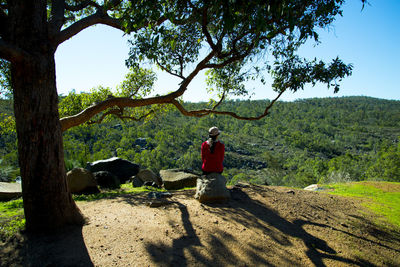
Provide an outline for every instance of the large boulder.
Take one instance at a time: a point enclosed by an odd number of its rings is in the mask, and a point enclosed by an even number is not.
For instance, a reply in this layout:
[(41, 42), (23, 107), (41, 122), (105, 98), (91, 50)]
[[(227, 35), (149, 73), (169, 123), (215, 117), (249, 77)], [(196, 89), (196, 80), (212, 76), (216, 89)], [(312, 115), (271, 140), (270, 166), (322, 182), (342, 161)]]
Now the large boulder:
[(127, 160), (122, 159), (117, 157), (113, 157), (105, 160), (101, 160), (90, 163), (89, 161), (87, 164), (86, 169), (92, 172), (92, 173), (102, 171), (107, 171), (115, 175), (119, 179), (121, 184), (126, 182), (129, 178), (136, 175), (139, 171), (139, 165), (138, 165)]
[(143, 181), (136, 176), (135, 175), (132, 179), (132, 186), (135, 187), (142, 187), (144, 183)]
[(91, 172), (85, 169), (81, 168), (75, 168), (73, 169), (67, 173), (67, 181), (68, 187), (71, 193), (96, 193), (100, 192), (97, 186), (96, 180)]
[(156, 175), (153, 171), (146, 169), (142, 170), (140, 170), (138, 174), (135, 177), (141, 180), (143, 183), (148, 182), (154, 182), (159, 186), (163, 185), (162, 184), (162, 181), (160, 177)]
[(16, 183), (0, 182), (0, 200), (10, 200), (14, 198), (17, 198), (22, 196), (22, 190), (21, 185), (20, 183)]
[(202, 203), (219, 203), (228, 201), (230, 198), (230, 193), (226, 186), (226, 181), (225, 177), (218, 173), (211, 173), (206, 176), (202, 176), (197, 180), (197, 184), (195, 198), (199, 200)]
[(160, 173), (161, 179), (164, 185), (164, 188), (168, 190), (174, 190), (181, 189), (187, 187), (195, 187), (196, 185), (197, 180), (199, 176), (195, 174), (190, 173), (183, 171), (172, 169), (168, 169), (170, 170), (161, 170)]
[(106, 171), (101, 171), (93, 173), (95, 179), (97, 183), (100, 188), (115, 189), (120, 188), (120, 181), (113, 173)]

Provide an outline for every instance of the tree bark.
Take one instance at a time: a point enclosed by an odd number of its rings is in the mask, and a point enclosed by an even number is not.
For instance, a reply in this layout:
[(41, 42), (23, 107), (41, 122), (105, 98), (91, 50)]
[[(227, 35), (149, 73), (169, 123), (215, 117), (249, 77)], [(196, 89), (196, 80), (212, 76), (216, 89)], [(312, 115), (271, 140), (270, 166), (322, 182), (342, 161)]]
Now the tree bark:
[(14, 109), (18, 141), (19, 162), (21, 173), (26, 229), (32, 231), (42, 231), (55, 230), (63, 226), (71, 224), (82, 224), (84, 219), (72, 198), (67, 186), (64, 159), (61, 125), (59, 120), (58, 107), (58, 97), (56, 87), (55, 62), (54, 60), (55, 48), (50, 45), (47, 31), (46, 14), (46, 1), (16, 1), (11, 2), (16, 5), (10, 8), (10, 15), (13, 19), (11, 27), (13, 33), (12, 40), (13, 44), (27, 52), (29, 56), (13, 61), (11, 65), (12, 84), (14, 95)]

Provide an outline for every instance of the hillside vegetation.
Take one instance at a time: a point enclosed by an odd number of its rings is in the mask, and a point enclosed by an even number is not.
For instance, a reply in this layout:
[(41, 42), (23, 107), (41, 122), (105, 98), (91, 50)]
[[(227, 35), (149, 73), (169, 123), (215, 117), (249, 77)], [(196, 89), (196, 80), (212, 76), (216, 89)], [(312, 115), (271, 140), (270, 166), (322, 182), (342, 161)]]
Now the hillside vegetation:
[[(145, 122), (122, 121), (111, 118), (100, 124), (86, 125), (73, 128), (64, 133), (64, 141), (66, 165), (68, 169), (85, 166), (87, 162), (117, 156), (131, 161), (157, 172), (162, 169), (173, 168), (189, 169), (197, 173), (200, 169), (200, 145), (207, 137), (207, 129), (214, 125), (222, 129), (221, 139), (226, 145), (225, 169), (224, 174), (231, 185), (241, 181), (247, 181), (258, 184), (281, 185), (300, 187), (315, 183), (373, 180), (400, 181), (400, 102), (366, 97), (343, 97), (334, 98), (310, 99), (276, 103), (268, 117), (258, 121), (242, 121), (226, 116), (210, 116), (201, 118), (185, 117), (175, 110), (166, 111)], [(15, 132), (3, 132), (0, 138), (0, 148), (2, 179), (13, 179), (18, 173)], [(230, 101), (218, 108), (222, 110), (232, 110), (246, 116), (259, 114), (268, 100)], [(1, 100), (2, 124), (11, 112), (9, 101)], [(206, 106), (208, 103), (184, 103), (188, 109), (196, 109)], [(60, 104), (60, 109), (69, 102), (62, 100)]]

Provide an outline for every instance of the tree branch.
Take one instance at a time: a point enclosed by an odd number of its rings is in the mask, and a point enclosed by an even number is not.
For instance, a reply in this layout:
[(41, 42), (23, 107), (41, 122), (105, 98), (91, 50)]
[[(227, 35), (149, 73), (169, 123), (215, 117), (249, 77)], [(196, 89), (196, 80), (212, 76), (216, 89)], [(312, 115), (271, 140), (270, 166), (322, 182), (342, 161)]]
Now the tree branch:
[(111, 115), (116, 115), (116, 116), (120, 115), (121, 111), (120, 109), (112, 109), (110, 110), (105, 113), (103, 113), (101, 117), (96, 121), (89, 121), (88, 124), (90, 124), (101, 123), (104, 119), (106, 116)]
[(208, 30), (207, 27), (208, 22), (207, 21), (208, 16), (207, 15), (207, 9), (205, 6), (202, 13), (202, 31), (205, 36), (208, 43), (212, 49), (213, 50), (217, 52), (219, 52), (219, 50), (217, 46), (214, 43), (212, 39), (211, 35)]
[(109, 108), (114, 107), (119, 107), (119, 109), (126, 107), (132, 107), (130, 108), (146, 106), (157, 104), (166, 104), (170, 103), (173, 98), (173, 95), (169, 94), (170, 95), (153, 97), (141, 99), (132, 99), (128, 97), (121, 97), (111, 98), (91, 106), (77, 114), (59, 119), (63, 130), (64, 131), (72, 127), (77, 126), (83, 123), (89, 121), (93, 117)]
[[(180, 74), (175, 73), (169, 70), (160, 63), (159, 62), (156, 58), (155, 60), (157, 65), (158, 66), (163, 70), (173, 76), (175, 76), (182, 79), (185, 79), (185, 77)], [(181, 72), (182, 74), (182, 71)]]
[(211, 109), (214, 110), (222, 103), (225, 98), (226, 90), (224, 90), (223, 92), (223, 96), (222, 94), (220, 101), (219, 99), (219, 102)]
[(79, 11), (83, 9), (88, 7), (89, 6), (96, 7), (94, 8), (100, 9), (101, 7), (100, 5), (90, 0), (86, 0), (76, 5), (68, 5), (66, 2), (65, 7), (65, 9), (71, 11)]
[(98, 11), (94, 14), (87, 17), (83, 18), (69, 26), (69, 27), (63, 30), (58, 34), (55, 37), (53, 41), (56, 46), (67, 40), (77, 34), (81, 31), (87, 28), (96, 24), (102, 24), (110, 26), (117, 29), (122, 30), (121, 21), (118, 19), (112, 18), (106, 14)]
[(53, 36), (57, 34), (61, 28), (64, 22), (64, 12), (65, 0), (52, 0), (51, 3), (51, 15), (48, 26), (50, 34)]
[(137, 118), (132, 116), (118, 116), (119, 118), (123, 120), (123, 119), (127, 119), (136, 121), (140, 121), (149, 116), (155, 112), (156, 111), (152, 110), (148, 112), (149, 113), (144, 114), (141, 116)]
[(196, 67), (182, 82), (179, 88), (175, 91), (166, 95), (141, 99), (132, 99), (128, 97), (112, 98), (106, 100), (97, 104), (87, 108), (78, 114), (60, 119), (60, 122), (62, 126), (62, 130), (64, 131), (72, 127), (77, 126), (89, 120), (94, 116), (113, 106), (118, 106), (119, 108), (128, 107), (137, 107), (158, 104), (165, 104), (172, 103), (172, 101), (181, 96), (182, 96), (187, 89), (187, 87), (193, 79), (201, 70), (205, 69), (206, 64), (216, 55), (216, 51), (211, 51), (203, 60), (198, 63)]
[(253, 117), (249, 117), (241, 116), (233, 112), (227, 111), (219, 111), (212, 109), (206, 109), (189, 111), (184, 108), (182, 104), (181, 104), (175, 99), (170, 102), (184, 115), (187, 116), (198, 117), (202, 117), (210, 114), (227, 115), (240, 120), (258, 120), (268, 115), (269, 114), (269, 110), (275, 103), (286, 90), (286, 89), (280, 92), (274, 100), (272, 100), (270, 104), (266, 106), (266, 107), (264, 111), (261, 115)]
[[(110, 17), (107, 13), (107, 10), (98, 9), (96, 13), (89, 16), (81, 19), (60, 32), (60, 33), (56, 35), (53, 41), (56, 46), (67, 40), (80, 32), (85, 29), (91, 26), (98, 24), (103, 24), (123, 31), (125, 30), (122, 25), (122, 20)], [(156, 24), (156, 25), (160, 25), (168, 19), (164, 17), (160, 17)], [(113, 7), (121, 1), (117, 0), (110, 6)], [(147, 27), (148, 23), (144, 23), (143, 27)]]
[(102, 115), (98, 120), (94, 121), (88, 121), (88, 123), (89, 125), (99, 123), (101, 123), (104, 119), (106, 117), (109, 115), (113, 115), (117, 117), (122, 120), (127, 119), (135, 121), (140, 121), (147, 117), (153, 113), (154, 113), (154, 110), (151, 110), (148, 112), (139, 117), (129, 116), (123, 116), (123, 108), (114, 108), (102, 114)]

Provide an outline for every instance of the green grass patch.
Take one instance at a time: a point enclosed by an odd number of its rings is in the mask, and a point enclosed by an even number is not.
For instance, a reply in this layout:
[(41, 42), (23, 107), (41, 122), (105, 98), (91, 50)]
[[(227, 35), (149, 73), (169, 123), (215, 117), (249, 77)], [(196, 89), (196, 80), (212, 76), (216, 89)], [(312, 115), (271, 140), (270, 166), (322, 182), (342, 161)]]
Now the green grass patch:
[(22, 198), (20, 198), (18, 199), (4, 202), (0, 202), (0, 216), (3, 217), (9, 217), (13, 216), (22, 215), (23, 213), (23, 203)]
[(0, 202), (0, 238), (4, 240), (5, 239), (14, 235), (25, 227), (25, 221), (23, 211), (23, 203), (22, 198), (14, 200), (5, 202)]
[(375, 213), (375, 214), (383, 216), (387, 221), (396, 226), (400, 227), (400, 183), (384, 182), (354, 182), (348, 183), (331, 184), (326, 187), (334, 190), (328, 193), (343, 196), (360, 198), (364, 201), (363, 205)]

